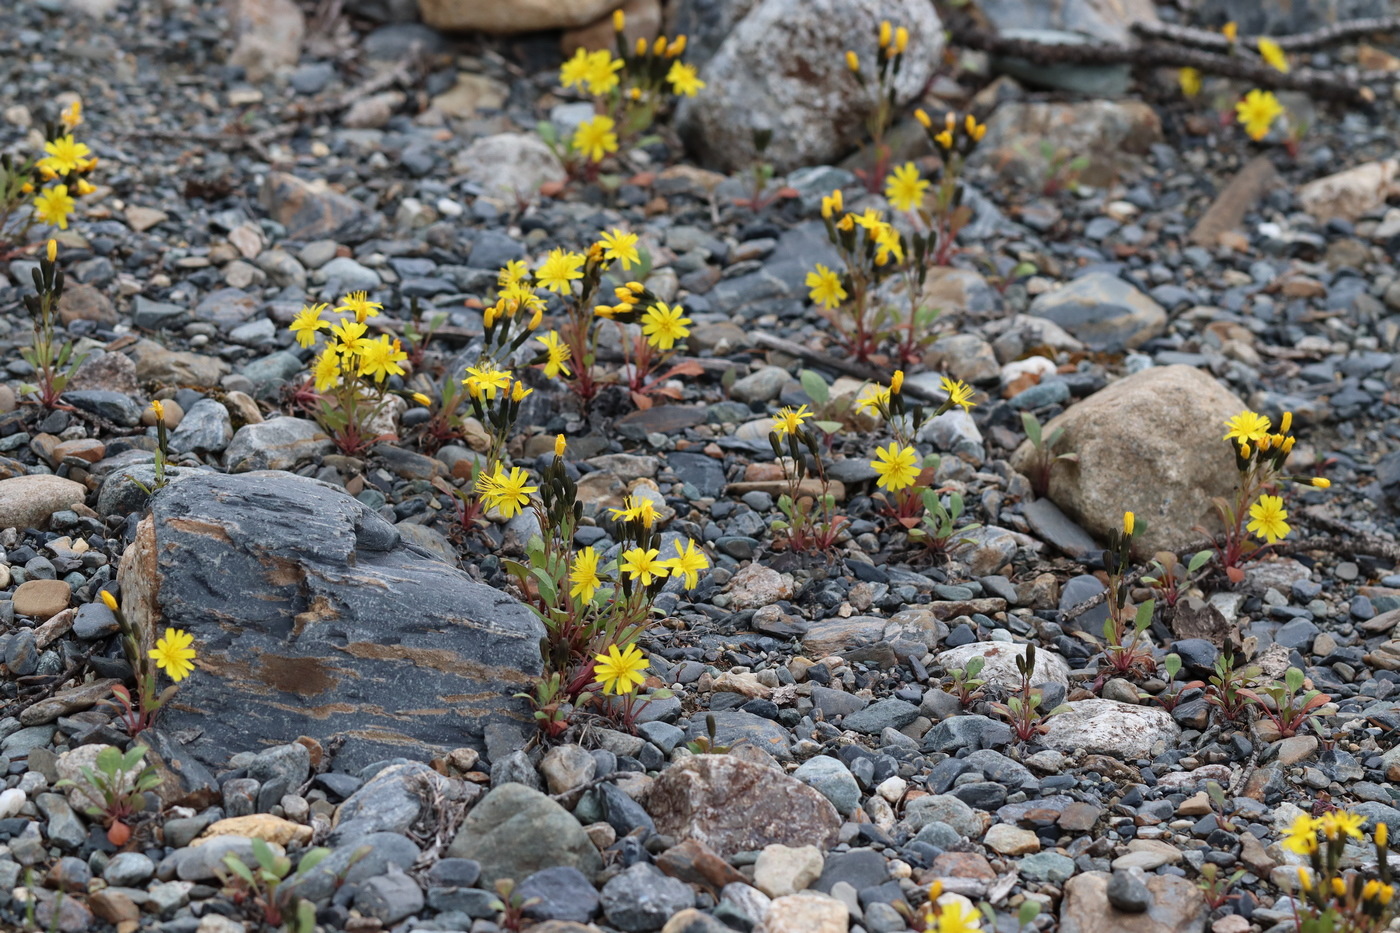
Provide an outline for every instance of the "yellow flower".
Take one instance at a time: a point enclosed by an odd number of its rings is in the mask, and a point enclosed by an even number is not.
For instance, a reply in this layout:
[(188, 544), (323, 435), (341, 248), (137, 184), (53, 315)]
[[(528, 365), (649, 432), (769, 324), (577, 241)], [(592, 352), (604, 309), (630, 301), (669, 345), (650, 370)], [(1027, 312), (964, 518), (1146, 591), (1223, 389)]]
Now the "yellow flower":
[(77, 128), (82, 122), (82, 104), (80, 99), (73, 101), (68, 107), (63, 110), (60, 116), (60, 120), (66, 128), (71, 131)]
[(587, 258), (582, 254), (568, 251), (557, 247), (549, 253), (547, 259), (538, 271), (537, 278), (542, 288), (564, 295), (572, 292), (571, 281), (583, 278), (582, 266)]
[(968, 385), (958, 380), (952, 380), (947, 377), (941, 377), (940, 386), (949, 396), (949, 403), (962, 407), (965, 411), (969, 411), (974, 404), (971, 400), (973, 389)]
[(883, 49), (889, 46), (892, 39), (893, 31), (893, 27), (889, 20), (883, 20), (879, 25), (878, 41), (879, 47)]
[(167, 628), (163, 637), (157, 641), (155, 648), (149, 651), (149, 657), (155, 660), (158, 668), (164, 671), (173, 681), (178, 683), (190, 674), (194, 669), (193, 661), (196, 656), (191, 635), (179, 629)]
[(556, 435), (554, 450), (556, 458), (563, 458), (567, 449), (567, 444), (565, 436), (563, 433)]
[(620, 59), (614, 59), (609, 51), (605, 49), (590, 53), (588, 57), (588, 69), (585, 79), (590, 94), (597, 95), (607, 95), (619, 85), (618, 72), (623, 68), (624, 62)]
[(598, 573), (599, 554), (591, 545), (578, 552), (571, 564), (569, 579), (572, 584), (570, 596), (584, 603), (590, 603), (602, 583)]
[(657, 514), (653, 503), (650, 499), (641, 496), (629, 495), (623, 499), (622, 508), (608, 508), (613, 519), (620, 521), (638, 520), (644, 528), (649, 528), (656, 522)]
[(880, 415), (882, 410), (888, 410), (891, 393), (891, 389), (878, 385), (869, 387), (869, 393), (857, 401), (856, 406), (858, 410), (864, 410), (874, 416)]
[(980, 933), (981, 914), (961, 899), (949, 898), (947, 902), (938, 905), (936, 930), (929, 933)]
[(1194, 97), (1201, 91), (1202, 77), (1198, 69), (1188, 67), (1184, 67), (1178, 70), (1178, 80), (1182, 91), (1187, 98)]
[(561, 375), (570, 376), (571, 372), (566, 363), (571, 357), (571, 348), (561, 341), (558, 331), (552, 331), (547, 335), (534, 338), (543, 344), (547, 357), (544, 371), (547, 378), (556, 378)]
[(667, 351), (671, 350), (677, 341), (689, 336), (690, 332), (687, 325), (692, 322), (690, 318), (683, 316), (683, 309), (680, 305), (669, 306), (664, 302), (658, 301), (650, 306), (642, 317), (642, 330), (648, 342), (652, 347)]
[(1222, 34), (1226, 37), (1229, 42), (1235, 42), (1237, 38), (1238, 26), (1235, 21), (1228, 21), (1221, 29)]
[(840, 278), (833, 270), (820, 263), (806, 276), (805, 283), (810, 289), (809, 296), (813, 302), (829, 310), (837, 309), (847, 297), (847, 293), (842, 286)]
[(677, 556), (664, 562), (669, 566), (671, 577), (683, 577), (684, 589), (694, 589), (698, 584), (698, 573), (710, 566), (708, 560), (702, 551), (697, 548), (694, 541), (687, 539), (685, 545), (677, 544)]
[(367, 318), (378, 315), (383, 306), (379, 303), (369, 301), (367, 292), (363, 291), (350, 293), (342, 298), (342, 302), (335, 310), (339, 312), (353, 313), (357, 322), (363, 323)]
[(1258, 441), (1268, 435), (1271, 424), (1268, 418), (1252, 411), (1247, 410), (1225, 421), (1229, 431), (1223, 439), (1237, 438), (1242, 442)]
[(525, 386), (522, 382), (517, 381), (513, 383), (511, 390), (511, 400), (517, 403), (521, 401), (535, 390)]
[(902, 238), (898, 230), (888, 223), (881, 223), (873, 232), (877, 246), (876, 265), (884, 265), (892, 255), (897, 262), (904, 262), (904, 251)]
[(1324, 837), (1330, 840), (1335, 840), (1344, 835), (1357, 839), (1363, 839), (1362, 827), (1367, 819), (1361, 814), (1355, 814), (1338, 810), (1334, 810), (1323, 814), (1318, 821), (1319, 827)]
[(666, 76), (667, 82), (671, 84), (674, 93), (679, 96), (693, 97), (707, 84), (698, 78), (696, 66), (678, 61), (673, 62)]
[(859, 73), (859, 61), (858, 57), (854, 51), (848, 50), (845, 54), (845, 61), (848, 68), (852, 73)]
[(498, 272), (498, 285), (503, 291), (519, 287), (529, 275), (528, 265), (522, 260), (510, 260)]
[(97, 189), (84, 178), (78, 177), (75, 183), (75, 193), (80, 197), (88, 195), (92, 193)]
[(1129, 537), (1133, 535), (1135, 524), (1135, 517), (1133, 511), (1125, 511), (1123, 521), (1123, 530), (1125, 535)]
[(165, 418), (165, 412), (162, 400), (153, 400), (151, 403), (151, 408), (155, 418), (158, 421), (163, 421)]
[(813, 415), (808, 410), (808, 406), (804, 404), (796, 409), (785, 407), (780, 409), (775, 416), (774, 432), (780, 437), (796, 433), (803, 423)]
[(900, 448), (896, 442), (891, 442), (887, 448), (877, 448), (877, 459), (871, 462), (871, 467), (880, 475), (876, 486), (895, 492), (914, 484), (920, 472), (917, 462), (917, 455), (913, 447)]
[(510, 518), (522, 511), (523, 507), (529, 503), (529, 494), (535, 492), (539, 487), (526, 485), (529, 477), (520, 467), (512, 467), (510, 473), (506, 474), (502, 463), (498, 461), (493, 474), (489, 476), (483, 475), (477, 478), (476, 487), (478, 493), (487, 506), (499, 510), (503, 517)]
[(821, 202), (821, 214), (823, 218), (830, 218), (835, 213), (839, 213), (843, 211), (843, 197), (841, 189), (834, 189), (830, 196), (823, 196)]
[(1260, 37), (1257, 41), (1258, 50), (1265, 62), (1275, 69), (1283, 73), (1288, 73), (1290, 69), (1287, 58), (1279, 44), (1270, 38)]
[(922, 204), (925, 193), (932, 183), (921, 178), (916, 166), (911, 162), (907, 162), (903, 165), (895, 168), (887, 178), (886, 182), (885, 195), (898, 210), (910, 211)]
[(106, 590), (102, 590), (99, 595), (104, 605), (113, 612), (118, 611), (118, 602), (112, 593)]
[(420, 392), (416, 392), (411, 395), (412, 399), (419, 404), (426, 407), (431, 407), (432, 403), (432, 399), (426, 394)]
[(609, 232), (603, 232), (600, 236), (600, 241), (604, 249), (603, 256), (607, 259), (615, 259), (621, 262), (623, 270), (630, 270), (632, 265), (641, 263), (639, 253), (636, 247), (638, 240), (637, 234), (615, 229)]
[(59, 175), (65, 175), (78, 170), (85, 164), (87, 158), (92, 152), (86, 144), (75, 141), (74, 137), (70, 134), (45, 143), (44, 150), (49, 155), (41, 161)]
[(46, 248), (46, 255), (49, 262), (52, 263), (56, 262), (57, 254), (57, 241), (51, 238), (47, 241)]
[(890, 382), (890, 393), (897, 396), (901, 392), (904, 380), (904, 374), (903, 370), (896, 370), (892, 376)]
[(906, 27), (901, 26), (896, 29), (894, 44), (894, 52), (901, 55), (906, 51), (909, 39), (909, 33)]
[(67, 186), (62, 183), (42, 191), (35, 197), (34, 204), (35, 214), (41, 222), (66, 230), (68, 226), (69, 216), (75, 209), (75, 200), (69, 196)]
[(1249, 514), (1252, 520), (1246, 526), (1248, 530), (1263, 538), (1270, 544), (1286, 536), (1291, 528), (1286, 522), (1287, 512), (1284, 508), (1282, 498), (1277, 496), (1261, 495), (1258, 501), (1250, 507)]
[(495, 396), (496, 390), (508, 391), (511, 381), (511, 375), (509, 371), (492, 369), (484, 366), (480, 368), (467, 367), (467, 377), (462, 383), (473, 398), (493, 400)]
[(618, 137), (613, 131), (616, 123), (612, 118), (601, 115), (579, 124), (571, 140), (571, 146), (574, 150), (584, 154), (593, 162), (600, 162), (610, 153), (618, 151)]
[(661, 56), (666, 49), (667, 43), (665, 36), (658, 36), (652, 46), (652, 52), (653, 56)]
[(649, 665), (647, 658), (635, 645), (629, 645), (623, 652), (615, 645), (610, 645), (607, 653), (595, 656), (595, 673), (598, 683), (602, 685), (606, 695), (622, 695), (631, 694), (645, 682), (645, 677), (642, 673)]
[(946, 129), (936, 134), (934, 138), (937, 143), (945, 149), (952, 150), (954, 143), (954, 137), (950, 130)]
[(305, 306), (298, 313), (289, 328), (296, 337), (298, 344), (304, 348), (309, 348), (314, 344), (317, 331), (321, 329), (329, 329), (331, 324), (319, 316), (329, 305), (324, 303), (315, 305)]
[(340, 357), (333, 347), (327, 346), (318, 357), (313, 370), (313, 378), (316, 392), (327, 392), (335, 383), (340, 373)]
[(669, 566), (665, 561), (656, 560), (660, 552), (656, 549), (645, 549), (638, 547), (623, 552), (623, 561), (619, 568), (634, 582), (639, 582), (644, 586), (649, 586), (654, 579), (665, 578), (669, 573)]
[(1272, 92), (1255, 89), (1248, 92), (1243, 101), (1236, 104), (1237, 119), (1245, 128), (1251, 139), (1258, 141), (1265, 137), (1276, 118), (1285, 112)]
[(387, 335), (381, 335), (378, 339), (365, 341), (360, 358), (359, 375), (373, 377), (376, 382), (382, 382), (387, 375), (402, 375), (406, 372), (399, 364), (408, 357), (406, 353), (401, 350), (401, 344), (397, 339), (393, 340)]
[(563, 87), (570, 88), (585, 82), (590, 72), (589, 51), (581, 46), (570, 59), (564, 62), (560, 69), (560, 82)]
[(354, 320), (347, 319), (331, 327), (331, 332), (338, 342), (333, 348), (345, 357), (348, 364), (350, 358), (359, 354), (367, 341), (363, 338), (367, 328), (365, 324)]

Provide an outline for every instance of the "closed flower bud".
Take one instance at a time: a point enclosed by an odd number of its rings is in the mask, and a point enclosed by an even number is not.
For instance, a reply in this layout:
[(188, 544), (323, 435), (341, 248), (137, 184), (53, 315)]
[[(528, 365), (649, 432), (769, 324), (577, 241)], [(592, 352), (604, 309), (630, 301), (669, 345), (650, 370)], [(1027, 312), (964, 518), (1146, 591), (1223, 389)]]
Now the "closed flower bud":
[(686, 35), (682, 34), (676, 37), (668, 46), (666, 50), (667, 57), (671, 58), (675, 58), (681, 55), (685, 50), (687, 43), (687, 39)]
[(851, 72), (855, 73), (859, 73), (859, 59), (855, 52), (848, 50), (845, 54), (846, 65)]
[(103, 590), (99, 592), (101, 600), (108, 609), (114, 612), (118, 611), (118, 604), (116, 599), (110, 591)]
[(622, 9), (618, 9), (613, 12), (612, 19), (614, 30), (619, 33), (623, 31), (625, 27), (625, 15)]
[(1388, 837), (1388, 824), (1378, 821), (1373, 835), (1375, 843), (1378, 847), (1383, 849), (1387, 847)]
[(897, 370), (892, 376), (890, 388), (891, 393), (896, 395), (900, 393), (904, 379), (904, 374), (902, 370)]
[(926, 111), (920, 108), (916, 110), (914, 116), (921, 126), (930, 130), (932, 123), (931, 119)]
[(412, 399), (417, 402), (417, 403), (426, 407), (431, 406), (432, 402), (431, 398), (425, 394), (420, 392), (412, 393)]
[(1282, 416), (1280, 423), (1279, 432), (1282, 434), (1288, 434), (1290, 430), (1293, 416), (1291, 411), (1285, 411)]
[(537, 307), (529, 323), (529, 329), (533, 330), (539, 327), (542, 321), (543, 311), (543, 306)]
[(1130, 537), (1133, 535), (1135, 524), (1135, 517), (1133, 511), (1125, 511), (1123, 519), (1123, 524), (1124, 534)]
[(56, 261), (57, 251), (57, 243), (55, 239), (49, 239), (47, 243), (47, 257), (49, 262), (53, 262)]
[(1251, 448), (1247, 442), (1241, 442), (1239, 446), (1241, 458), (1248, 460), (1251, 456)]
[(667, 41), (664, 36), (659, 36), (653, 44), (652, 49), (654, 55), (659, 56), (663, 55), (666, 49)]
[(561, 434), (558, 434), (555, 439), (554, 450), (555, 456), (559, 458), (563, 457), (566, 451), (566, 442), (565, 435)]
[(908, 29), (902, 26), (896, 30), (894, 44), (896, 54), (903, 54), (907, 47), (909, 39)]
[(648, 50), (648, 44), (645, 37), (638, 37), (635, 44), (635, 52), (637, 56), (645, 56)]
[(519, 402), (529, 395), (534, 390), (525, 387), (523, 383), (517, 381), (513, 383), (512, 392), (512, 401)]
[(1283, 452), (1288, 454), (1292, 450), (1296, 442), (1296, 438), (1291, 435), (1285, 438), (1284, 442), (1280, 445)]
[[(1330, 488), (1331, 484), (1330, 480), (1322, 477), (1316, 477), (1311, 480), (1311, 485), (1316, 488), (1323, 489)], [(1384, 826), (1384, 824), (1379, 824), (1380, 826)]]
[(892, 34), (892, 28), (891, 23), (887, 20), (880, 22), (879, 31), (879, 47), (884, 48), (890, 45)]
[(165, 418), (165, 413), (163, 403), (159, 400), (153, 400), (151, 404), (151, 408), (157, 420), (162, 422)]

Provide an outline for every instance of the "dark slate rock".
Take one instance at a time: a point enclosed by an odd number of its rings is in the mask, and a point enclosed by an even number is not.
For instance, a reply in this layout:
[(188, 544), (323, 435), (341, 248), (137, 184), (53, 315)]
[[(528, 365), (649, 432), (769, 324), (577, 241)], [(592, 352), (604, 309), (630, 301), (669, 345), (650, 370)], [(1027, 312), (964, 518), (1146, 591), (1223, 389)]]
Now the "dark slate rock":
[(1035, 533), (1043, 540), (1053, 545), (1068, 556), (1078, 559), (1102, 549), (1088, 533), (1065, 514), (1054, 502), (1047, 498), (1041, 498), (1022, 505), (1022, 513)]
[[(766, 751), (780, 761), (791, 760), (792, 754), (790, 746), (791, 736), (787, 729), (774, 722), (755, 715), (737, 710), (721, 710), (706, 715), (714, 719), (717, 744), (732, 747), (742, 741), (746, 741)], [(705, 716), (695, 716), (686, 731), (687, 740), (694, 740), (708, 735)]]
[(336, 761), (344, 769), (393, 756), (433, 757), (472, 741), (479, 747), (487, 724), (516, 729), (522, 738), (529, 727), (526, 707), (510, 695), (528, 688), (540, 671), (539, 640), (545, 631), (533, 613), (505, 593), (469, 579), (465, 573), (402, 543), (397, 529), (361, 503), (328, 484), (277, 472), (253, 472), (235, 475), (196, 474), (161, 491), (122, 563), (120, 575), (126, 611), (140, 631), (175, 626), (193, 634), (203, 667), (181, 684), (181, 701), (161, 713), (165, 729), (199, 731), (191, 747), (197, 756), (221, 764), (236, 750), (256, 750), (306, 734), (325, 742), (338, 733), (348, 737)]
[(459, 829), (447, 852), (450, 857), (469, 858), (480, 863), (483, 882), (490, 884), (504, 878), (523, 878), (546, 867), (571, 866), (590, 878), (600, 870), (602, 863), (596, 848), (575, 817), (545, 794), (512, 782), (492, 790), (471, 810)]
[(613, 784), (603, 783), (596, 789), (602, 807), (603, 819), (610, 824), (620, 837), (628, 835), (638, 828), (644, 828), (648, 834), (655, 832), (655, 824), (642, 806)]
[(716, 498), (722, 494), (727, 481), (722, 463), (714, 458), (701, 454), (685, 452), (668, 453), (667, 461), (672, 469), (683, 482), (693, 485), (701, 497)]
[(667, 876), (652, 864), (643, 862), (634, 865), (609, 880), (602, 890), (600, 902), (609, 925), (628, 933), (647, 933), (661, 928), (671, 916), (695, 905), (695, 896), (690, 887), (682, 881)]
[(1160, 305), (1125, 281), (1105, 272), (1092, 272), (1074, 280), (1062, 288), (1042, 294), (1033, 301), (1029, 309), (1031, 315), (1050, 319), (1093, 349), (1116, 352), (1135, 348), (1162, 332), (1166, 324), (1166, 314)]
[(90, 413), (122, 427), (133, 427), (139, 424), (143, 408), (130, 397), (122, 393), (108, 390), (82, 390), (66, 392), (62, 399), (76, 408)]
[(516, 887), (515, 892), (526, 902), (533, 899), (537, 902), (524, 907), (524, 916), (537, 920), (561, 920), (582, 923), (589, 923), (598, 912), (599, 897), (589, 878), (576, 868), (569, 866), (560, 866), (541, 870), (531, 875)]

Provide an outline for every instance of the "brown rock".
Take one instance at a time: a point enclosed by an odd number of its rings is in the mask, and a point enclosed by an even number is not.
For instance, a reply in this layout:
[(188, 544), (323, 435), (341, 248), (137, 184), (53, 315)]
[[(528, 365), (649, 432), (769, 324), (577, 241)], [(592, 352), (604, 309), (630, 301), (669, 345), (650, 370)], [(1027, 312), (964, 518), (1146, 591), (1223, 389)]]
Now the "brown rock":
[(126, 895), (114, 890), (105, 889), (92, 894), (88, 899), (88, 906), (97, 917), (115, 926), (125, 923), (138, 924), (141, 916), (140, 908)]
[(1204, 899), (1195, 883), (1184, 878), (1160, 875), (1148, 876), (1146, 884), (1153, 901), (1146, 913), (1132, 914), (1121, 911), (1111, 905), (1107, 898), (1108, 872), (1089, 872), (1075, 877), (1066, 882), (1060, 912), (1060, 933), (1178, 933), (1182, 931), (1203, 929), (1209, 912)]
[(699, 839), (724, 858), (741, 851), (758, 850), (769, 844), (814, 845), (825, 851), (835, 844), (841, 820), (832, 804), (814, 789), (784, 774), (725, 755), (700, 755), (685, 760), (662, 773), (647, 796), (646, 806), (660, 832), (681, 839)]
[(111, 697), (112, 688), (120, 682), (115, 679), (102, 679), (70, 689), (26, 707), (20, 712), (19, 719), (22, 725), (27, 726), (39, 725), (51, 722), (60, 717), (91, 708), (103, 700)]
[(72, 586), (64, 580), (32, 579), (20, 584), (13, 596), (13, 607), (16, 614), (45, 620), (67, 608), (72, 594)]
[[(1102, 541), (1110, 530), (1120, 529), (1124, 512), (1132, 511), (1148, 525), (1136, 540), (1135, 553), (1144, 559), (1159, 550), (1181, 550), (1203, 540), (1193, 527), (1214, 522), (1211, 497), (1231, 495), (1236, 475), (1231, 446), (1223, 441), (1225, 420), (1246, 409), (1246, 405), (1210, 375), (1188, 366), (1175, 365), (1148, 369), (1118, 381), (1067, 410), (1044, 426), (1046, 436), (1062, 427), (1066, 432), (1057, 451), (1078, 454), (1079, 463), (1065, 463), (1051, 473), (1048, 496), (1084, 529)], [(1028, 440), (1013, 454), (1012, 463), (1021, 472), (1029, 471), (1033, 450)]]
[(621, 0), (484, 0), (419, 0), (419, 10), (424, 22), (436, 29), (447, 31), (478, 31), (496, 35), (507, 35), (553, 29), (582, 27), (608, 15), (621, 4)]
[[(988, 861), (986, 857), (978, 853), (966, 852), (945, 852), (935, 858), (921, 880), (924, 884), (940, 878), (952, 878), (969, 879), (986, 882), (996, 881), (997, 874)], [(1038, 841), (1034, 848), (1027, 851), (1035, 851), (1039, 848)], [(1016, 832), (1029, 833), (1023, 829)]]
[(0, 480), (0, 528), (33, 528), (46, 529), (52, 513), (84, 501), (86, 489), (81, 483), (55, 476), (42, 474), (40, 475), (17, 476)]
[(1278, 181), (1278, 174), (1267, 156), (1258, 156), (1245, 165), (1220, 192), (1190, 233), (1192, 243), (1210, 248), (1220, 244), (1221, 234), (1236, 230), (1241, 224), (1247, 211)]
[(100, 440), (88, 438), (61, 442), (53, 447), (51, 454), (51, 460), (55, 465), (60, 464), (67, 458), (72, 457), (91, 463), (101, 460), (105, 455), (105, 446)]
[(359, 203), (345, 195), (330, 189), (324, 181), (310, 182), (286, 173), (274, 172), (269, 174), (260, 191), (260, 201), (273, 219), (287, 227), (287, 239), (308, 240), (325, 238), (340, 239), (352, 234), (367, 223), (368, 217)]
[(124, 215), (130, 228), (136, 232), (144, 232), (168, 219), (168, 214), (160, 210), (156, 209), (138, 206), (131, 206), (125, 210)]
[(509, 88), (500, 82), (487, 76), (460, 71), (453, 87), (431, 99), (431, 106), (446, 116), (468, 118), (476, 116), (480, 111), (500, 109), (508, 99)]
[(1014, 101), (1000, 105), (987, 121), (987, 134), (972, 156), (973, 162), (993, 166), (1003, 173), (1042, 184), (1046, 167), (1041, 148), (1090, 157), (1090, 165), (1077, 177), (1080, 182), (1100, 186), (1111, 183), (1149, 150), (1151, 145), (1162, 140), (1161, 122), (1151, 107), (1139, 101), (1096, 100), (1072, 103), (1028, 102)]
[[(620, 7), (625, 15), (624, 42), (627, 48), (631, 49), (639, 38), (650, 41), (660, 34), (662, 26), (662, 12), (659, 0), (625, 0)], [(580, 47), (589, 51), (607, 50), (611, 52), (615, 50), (616, 34), (610, 13), (583, 27), (566, 30), (561, 37), (561, 52), (566, 57), (571, 57)]]
[(662, 872), (683, 882), (705, 888), (716, 894), (726, 885), (734, 882), (749, 883), (742, 874), (703, 842), (697, 839), (688, 839), (662, 853), (656, 860), (656, 865)]
[(229, 365), (218, 358), (182, 351), (172, 351), (152, 341), (141, 340), (134, 347), (136, 376), (139, 381), (184, 386), (215, 386), (230, 370)]
[[(163, 415), (167, 429), (173, 431), (183, 419), (184, 412), (182, 407), (173, 399), (164, 399), (162, 403)], [(156, 422), (156, 416), (153, 408), (148, 405), (141, 415), (141, 423), (145, 426), (154, 426)]]
[(136, 364), (123, 354), (102, 352), (88, 356), (74, 375), (69, 385), (69, 390), (105, 390), (118, 392), (137, 398), (140, 393)]
[(243, 67), (251, 81), (263, 80), (278, 70), (297, 64), (306, 27), (304, 16), (294, 0), (229, 0), (230, 23), (235, 40), (235, 47), (228, 57), (229, 64)]
[(117, 322), (118, 315), (110, 300), (97, 288), (81, 283), (69, 282), (65, 286), (58, 308), (60, 317), (65, 325), (70, 325), (76, 321), (83, 320), (93, 321), (103, 326), (111, 326)]
[(212, 824), (189, 844), (193, 847), (202, 845), (219, 836), (230, 835), (255, 838), (285, 846), (292, 844), (306, 845), (313, 835), (312, 827), (300, 824), (265, 813), (256, 813), (244, 816), (222, 819)]
[(1389, 195), (1400, 189), (1397, 177), (1400, 173), (1400, 161), (1388, 159), (1364, 164), (1307, 183), (1298, 190), (1298, 199), (1303, 208), (1321, 223), (1337, 218), (1354, 221), (1363, 215), (1384, 205)]
[(1084, 802), (1074, 802), (1064, 808), (1059, 817), (1058, 824), (1062, 830), (1072, 833), (1083, 833), (1091, 831), (1103, 812), (1101, 808)]

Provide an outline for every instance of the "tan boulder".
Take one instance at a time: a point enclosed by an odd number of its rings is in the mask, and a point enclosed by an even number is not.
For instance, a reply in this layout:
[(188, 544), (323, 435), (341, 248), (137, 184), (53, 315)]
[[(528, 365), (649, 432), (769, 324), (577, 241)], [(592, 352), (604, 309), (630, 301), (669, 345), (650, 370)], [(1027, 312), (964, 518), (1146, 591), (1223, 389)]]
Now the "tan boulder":
[(84, 501), (87, 490), (83, 485), (70, 479), (44, 474), (11, 477), (0, 481), (0, 528), (35, 528), (46, 529), (52, 513)]
[(553, 29), (583, 27), (607, 15), (623, 4), (621, 0), (419, 0), (419, 10), (424, 22), (436, 29), (455, 31), (479, 31), (497, 35), (506, 35)]

